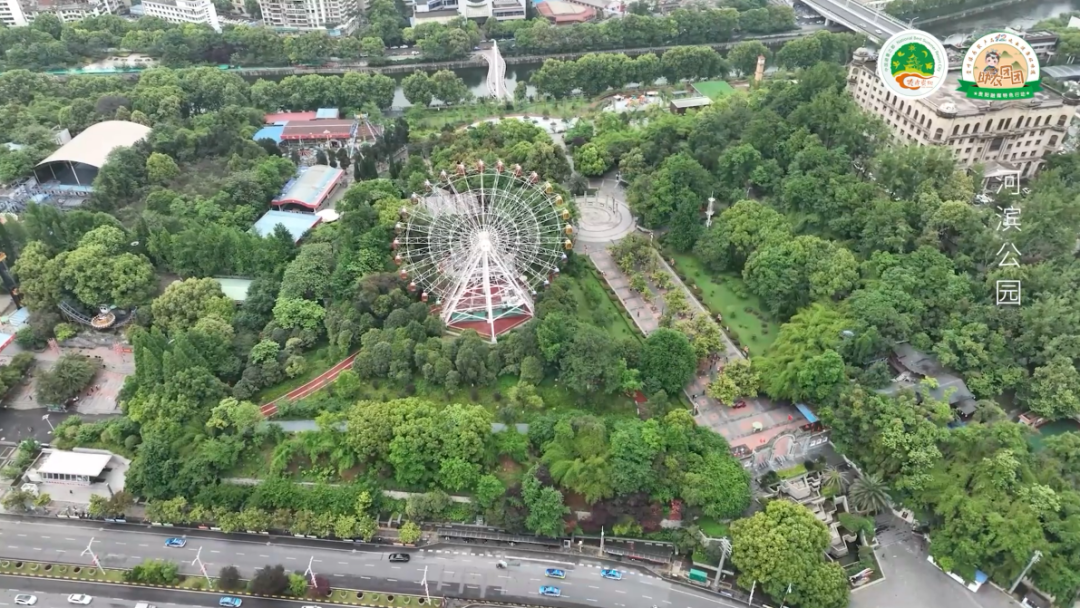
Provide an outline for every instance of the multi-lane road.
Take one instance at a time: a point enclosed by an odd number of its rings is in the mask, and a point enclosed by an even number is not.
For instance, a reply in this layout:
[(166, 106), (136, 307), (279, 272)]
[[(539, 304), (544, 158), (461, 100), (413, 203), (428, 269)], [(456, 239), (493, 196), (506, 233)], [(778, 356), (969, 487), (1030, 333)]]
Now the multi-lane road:
[[(158, 528), (120, 528), (60, 522), (7, 521), (0, 528), (0, 558), (92, 564), (91, 555), (83, 553), (89, 546), (104, 567), (129, 568), (147, 559), (164, 559), (179, 563), (185, 575), (200, 575), (200, 568), (194, 561), (197, 554), (212, 578), (224, 566), (235, 565), (246, 579), (263, 566), (281, 564), (290, 570), (304, 571), (310, 563), (315, 573), (326, 576), (333, 586), (387, 592), (424, 594), (426, 581), (428, 594), (472, 599), (566, 606), (605, 606), (615, 608), (734, 608), (742, 604), (658, 578), (646, 569), (573, 554), (546, 554), (503, 548), (444, 544), (421, 549), (405, 549), (412, 559), (406, 563), (391, 563), (387, 556), (396, 549), (328, 543), (307, 545), (290, 538), (243, 539), (211, 533), (187, 533)], [(601, 578), (600, 567), (616, 567), (625, 574), (620, 582)], [(562, 589), (560, 599), (538, 596), (540, 585), (553, 585)], [(165, 548), (164, 539), (173, 535), (187, 538), (185, 548)], [(567, 578), (560, 580), (545, 577), (546, 568), (564, 569)], [(495, 567), (500, 559), (513, 563), (506, 570)]]
[(847, 27), (854, 28), (882, 43), (893, 35), (905, 29), (903, 25), (894, 18), (883, 12), (867, 7), (857, 0), (801, 0), (809, 7), (823, 16), (838, 22)]

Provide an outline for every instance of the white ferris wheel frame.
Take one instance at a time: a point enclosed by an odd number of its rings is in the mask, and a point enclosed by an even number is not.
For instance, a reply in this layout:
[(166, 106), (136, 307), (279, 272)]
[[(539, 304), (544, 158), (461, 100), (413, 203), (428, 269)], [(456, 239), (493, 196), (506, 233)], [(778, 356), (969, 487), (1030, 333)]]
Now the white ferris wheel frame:
[(534, 315), (536, 290), (549, 284), (572, 245), (573, 226), (568, 223), (569, 211), (561, 195), (554, 194), (550, 183), (541, 184), (535, 171), (523, 178), (521, 166), (515, 165), (508, 170), (500, 160), (490, 169), (480, 160), (472, 171), (460, 163), (454, 176), (442, 171), (437, 182), (425, 181), (426, 195), (412, 194), (412, 207), (403, 209), (394, 244), (402, 277), (410, 279), (410, 289), (422, 288), (425, 301), (430, 294), (436, 297), (443, 323), (449, 327), (462, 322), (485, 322), (492, 343), (496, 343), (496, 322), (504, 318)]

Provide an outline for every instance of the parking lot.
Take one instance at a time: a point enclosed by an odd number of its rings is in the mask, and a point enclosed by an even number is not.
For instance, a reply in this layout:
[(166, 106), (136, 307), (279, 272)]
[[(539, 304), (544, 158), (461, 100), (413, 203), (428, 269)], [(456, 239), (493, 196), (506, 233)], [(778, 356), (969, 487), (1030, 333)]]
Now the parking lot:
[(881, 545), (877, 552), (878, 560), (887, 579), (851, 593), (850, 608), (1016, 608), (1020, 604), (988, 584), (984, 585), (974, 594), (928, 562), (925, 543), (908, 530), (907, 526), (898, 520), (890, 522), (891, 529), (877, 534)]

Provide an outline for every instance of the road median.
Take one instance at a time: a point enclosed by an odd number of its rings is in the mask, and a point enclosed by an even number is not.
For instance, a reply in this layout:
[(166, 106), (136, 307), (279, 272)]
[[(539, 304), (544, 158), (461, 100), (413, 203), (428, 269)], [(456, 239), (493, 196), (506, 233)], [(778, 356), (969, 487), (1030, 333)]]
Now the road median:
[(242, 597), (263, 598), (322, 603), (373, 608), (442, 608), (443, 598), (430, 598), (407, 594), (376, 592), (354, 589), (333, 588), (327, 597), (256, 594), (247, 591), (214, 589), (207, 582), (206, 578), (194, 576), (181, 576), (177, 584), (153, 584), (125, 580), (130, 570), (106, 568), (100, 569), (93, 566), (0, 558), (0, 575), (84, 582), (146, 588), (171, 589), (181, 591), (211, 593)]

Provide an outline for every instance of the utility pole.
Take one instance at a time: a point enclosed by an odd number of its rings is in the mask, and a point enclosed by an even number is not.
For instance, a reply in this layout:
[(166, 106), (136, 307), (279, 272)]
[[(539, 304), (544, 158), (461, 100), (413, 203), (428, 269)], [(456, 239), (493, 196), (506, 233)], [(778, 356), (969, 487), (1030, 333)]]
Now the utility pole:
[(98, 558), (92, 549), (92, 543), (94, 542), (94, 538), (92, 537), (89, 542), (86, 549), (80, 554), (80, 557), (88, 554), (91, 556), (93, 563), (98, 570), (104, 575), (104, 570), (100, 563)]
[(1040, 550), (1035, 550), (1032, 556), (1028, 563), (1010, 588), (1008, 593), (1011, 595), (1032, 567), (1041, 560), (1042, 554)]
[(601, 531), (600, 548), (600, 555), (603, 556), (605, 547), (605, 531), (603, 526)]
[(304, 574), (308, 579), (312, 587), (316, 586), (315, 574), (312, 567), (313, 563), (313, 555), (309, 559), (309, 563), (306, 570)]
[(748, 600), (748, 604), (749, 606), (753, 606), (752, 602), (754, 594), (756, 587), (756, 580), (752, 583), (752, 587), (750, 591), (750, 595)]
[(201, 551), (202, 547), (200, 546), (194, 559), (191, 565), (197, 565), (200, 569), (207, 581), (208, 587), (212, 588), (212, 581), (207, 572), (205, 565), (201, 560)]
[(718, 590), (724, 566), (727, 558), (730, 554), (732, 548), (730, 540), (726, 537), (720, 538), (721, 554), (716, 576), (713, 583), (712, 588), (715, 592)]

